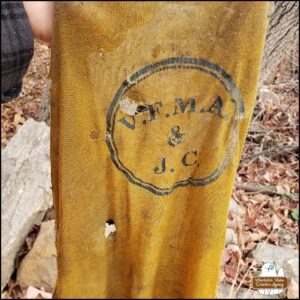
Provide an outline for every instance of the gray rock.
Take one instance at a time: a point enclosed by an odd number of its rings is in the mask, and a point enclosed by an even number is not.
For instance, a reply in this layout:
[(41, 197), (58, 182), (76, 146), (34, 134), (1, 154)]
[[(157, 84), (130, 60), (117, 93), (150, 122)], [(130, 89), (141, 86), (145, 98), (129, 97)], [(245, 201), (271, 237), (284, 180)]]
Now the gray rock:
[(253, 252), (253, 256), (257, 261), (261, 263), (264, 262), (275, 262), (277, 270), (281, 267), (283, 267), (284, 263), (294, 258), (298, 258), (298, 251), (287, 247), (283, 247), (270, 244), (266, 244), (263, 248), (264, 243), (259, 243), (256, 248)]
[(285, 262), (283, 266), (285, 276), (289, 278), (289, 279), (293, 278), (299, 285), (299, 257), (295, 258), (293, 258)]
[(236, 235), (233, 229), (229, 228), (227, 228), (226, 231), (226, 239), (225, 246), (226, 246), (230, 244), (232, 244), (237, 245), (238, 243)]
[(259, 90), (259, 97), (262, 101), (267, 100), (276, 100), (276, 102), (279, 98), (275, 93), (267, 88), (264, 87)]
[(1, 212), (2, 216), (1, 243), (2, 250), (1, 257), (2, 274), (1, 281), (1, 292), (9, 279), (14, 269), (14, 261), (17, 253), (35, 224), (40, 224), (46, 212), (52, 205), (52, 198), (50, 174), (50, 159), (49, 155), (50, 145), (50, 129), (45, 123), (36, 121), (29, 119), (19, 130), (2, 152), (2, 170), (1, 175), (2, 205)]
[(32, 286), (36, 288), (45, 288), (45, 290), (49, 292), (53, 292), (57, 276), (57, 261), (56, 263), (57, 254), (55, 244), (55, 220), (50, 220), (52, 221), (43, 222), (39, 233), (31, 251), (27, 255), (22, 261), (17, 274), (17, 280), (21, 287)]
[(233, 213), (238, 214), (240, 213), (240, 207), (238, 203), (232, 198), (231, 198), (229, 207), (229, 211)]

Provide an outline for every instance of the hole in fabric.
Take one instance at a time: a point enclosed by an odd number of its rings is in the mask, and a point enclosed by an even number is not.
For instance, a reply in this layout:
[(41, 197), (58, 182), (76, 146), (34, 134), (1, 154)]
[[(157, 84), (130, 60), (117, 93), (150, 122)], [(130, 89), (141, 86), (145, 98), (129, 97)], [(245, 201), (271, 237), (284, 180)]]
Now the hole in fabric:
[(115, 234), (117, 230), (116, 231), (116, 227), (113, 220), (112, 219), (108, 219), (105, 224), (105, 230), (104, 234), (106, 239), (111, 239)]
[(113, 219), (109, 219), (105, 222), (108, 224), (111, 225), (115, 224), (114, 223)]
[(142, 112), (149, 110), (149, 107), (146, 105), (140, 104), (133, 100), (128, 97), (125, 97), (120, 103), (120, 107), (123, 111), (125, 113), (130, 116), (134, 116)]
[(136, 113), (134, 114), (136, 114), (149, 110), (148, 106), (144, 105), (138, 105), (136, 111)]
[(134, 116), (136, 113), (138, 105), (135, 101), (130, 99), (131, 98), (125, 97), (120, 103), (120, 107), (124, 113), (130, 116)]

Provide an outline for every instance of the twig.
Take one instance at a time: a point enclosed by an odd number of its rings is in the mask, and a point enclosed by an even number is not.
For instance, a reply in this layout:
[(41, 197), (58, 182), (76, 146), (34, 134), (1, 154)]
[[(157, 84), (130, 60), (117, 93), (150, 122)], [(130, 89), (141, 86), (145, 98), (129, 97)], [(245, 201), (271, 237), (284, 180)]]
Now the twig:
[[(236, 183), (235, 186), (235, 188), (249, 192), (257, 192), (271, 195), (284, 196), (288, 193), (281, 193), (275, 190), (275, 188), (272, 189), (272, 188), (261, 185), (248, 184)], [(288, 194), (294, 201), (298, 200), (299, 196), (296, 194)]]
[(236, 189), (238, 189), (250, 192), (256, 192), (265, 193), (270, 195), (274, 195), (283, 196), (283, 194), (276, 191), (267, 187), (262, 185), (244, 184), (240, 183), (236, 183), (235, 186)]
[(299, 146), (298, 145), (290, 146), (282, 145), (278, 145), (271, 148), (260, 152), (252, 155), (246, 156), (248, 157), (243, 158), (243, 160), (247, 160), (251, 159), (256, 158), (262, 155), (276, 156), (283, 153), (288, 153), (293, 152), (299, 150)]
[(234, 280), (232, 283), (229, 294), (229, 299), (232, 299), (233, 295), (234, 288), (237, 281), (240, 270), (241, 261), (241, 257), (239, 257), (239, 260), (236, 273)]

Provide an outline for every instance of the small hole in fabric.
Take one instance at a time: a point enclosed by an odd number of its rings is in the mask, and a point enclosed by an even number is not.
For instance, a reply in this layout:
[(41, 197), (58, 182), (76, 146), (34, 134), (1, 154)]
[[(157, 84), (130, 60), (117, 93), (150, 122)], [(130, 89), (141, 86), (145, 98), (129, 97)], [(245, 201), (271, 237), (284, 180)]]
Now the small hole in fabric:
[(108, 219), (105, 224), (105, 230), (104, 234), (106, 239), (112, 239), (115, 234), (117, 230), (114, 222), (113, 219)]
[(136, 113), (134, 114), (136, 114), (149, 110), (148, 106), (144, 105), (138, 105), (136, 111)]

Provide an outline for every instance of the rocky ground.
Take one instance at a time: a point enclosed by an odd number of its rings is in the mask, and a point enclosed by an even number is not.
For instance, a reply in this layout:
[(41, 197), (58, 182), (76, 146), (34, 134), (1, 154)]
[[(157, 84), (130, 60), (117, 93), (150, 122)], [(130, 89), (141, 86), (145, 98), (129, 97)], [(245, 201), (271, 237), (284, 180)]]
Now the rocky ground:
[[(218, 298), (262, 298), (256, 290), (251, 289), (251, 278), (260, 273), (263, 262), (275, 262), (277, 270), (282, 267), (289, 282), (288, 289), (282, 294), (271, 298), (297, 298), (299, 282), (299, 241), (298, 234), (299, 198), (298, 173), (299, 169), (298, 154), (298, 120), (299, 116), (298, 103), (298, 58), (288, 58), (283, 60), (274, 72), (271, 80), (264, 83), (260, 90), (253, 118), (236, 178), (236, 182), (229, 210), (225, 246), (222, 257)], [(23, 92), (18, 99), (1, 106), (1, 140), (3, 169), (2, 182), (3, 203), (2, 208), (3, 227), (2, 234), (2, 298), (51, 298), (57, 274), (54, 224), (52, 208), (49, 153), (49, 127), (44, 123), (34, 121), (39, 107), (49, 68), (50, 48), (40, 43), (36, 43), (35, 55), (25, 79)]]

